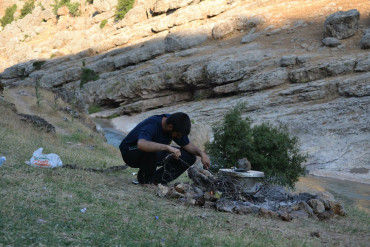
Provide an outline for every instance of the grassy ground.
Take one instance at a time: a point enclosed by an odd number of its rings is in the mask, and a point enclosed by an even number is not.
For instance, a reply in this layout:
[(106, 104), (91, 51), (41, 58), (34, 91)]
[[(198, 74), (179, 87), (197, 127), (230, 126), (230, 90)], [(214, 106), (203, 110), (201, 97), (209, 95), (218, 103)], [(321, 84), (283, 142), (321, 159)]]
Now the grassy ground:
[[(337, 217), (325, 222), (320, 222), (309, 219), (296, 219), (291, 222), (262, 218), (255, 215), (235, 215), (193, 206), (187, 206), (178, 202), (157, 197), (152, 189), (130, 184), (135, 177), (131, 174), (137, 170), (132, 169), (110, 174), (100, 174), (62, 168), (52, 169), (32, 167), (23, 163), (31, 158), (33, 151), (40, 147), (44, 147), (44, 153), (57, 153), (64, 163), (78, 164), (82, 166), (99, 168), (119, 165), (123, 165), (119, 151), (106, 144), (99, 134), (92, 131), (77, 119), (72, 123), (63, 121), (63, 117), (70, 117), (64, 113), (53, 111), (46, 98), (53, 98), (47, 92), (43, 92), (46, 99), (40, 108), (35, 107), (36, 101), (32, 96), (32, 90), (28, 89), (29, 96), (21, 96), (10, 91), (5, 92), (7, 99), (17, 103), (18, 111), (28, 113), (33, 112), (43, 116), (50, 122), (58, 126), (56, 134), (41, 133), (33, 127), (20, 121), (18, 116), (0, 101), (0, 156), (5, 155), (8, 161), (0, 168), (0, 246), (31, 246), (35, 245), (58, 246), (75, 245), (88, 246), (323, 246), (365, 246), (370, 242), (369, 231), (370, 221), (368, 213), (346, 205), (349, 217)], [(320, 237), (312, 237), (311, 232), (319, 232)]]

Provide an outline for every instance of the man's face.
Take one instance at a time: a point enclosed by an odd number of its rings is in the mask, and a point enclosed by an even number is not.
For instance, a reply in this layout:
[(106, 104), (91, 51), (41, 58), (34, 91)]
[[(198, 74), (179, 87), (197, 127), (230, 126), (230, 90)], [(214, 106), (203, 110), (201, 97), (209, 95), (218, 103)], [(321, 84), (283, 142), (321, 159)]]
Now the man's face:
[(181, 132), (173, 131), (171, 133), (171, 137), (174, 139), (180, 139), (182, 137), (182, 133)]

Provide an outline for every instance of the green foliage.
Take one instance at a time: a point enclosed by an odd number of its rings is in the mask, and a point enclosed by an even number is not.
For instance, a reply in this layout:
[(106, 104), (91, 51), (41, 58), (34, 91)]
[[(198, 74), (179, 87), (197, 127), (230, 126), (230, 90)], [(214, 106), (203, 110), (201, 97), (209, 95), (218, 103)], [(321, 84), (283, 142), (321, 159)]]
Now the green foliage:
[(286, 127), (275, 127), (268, 123), (264, 123), (251, 127), (251, 121), (248, 119), (243, 120), (241, 116), (241, 111), (243, 107), (239, 105), (225, 115), (223, 123), (213, 128), (214, 136), (214, 140), (206, 144), (206, 151), (210, 154), (212, 161), (212, 169), (216, 171), (221, 168), (230, 168), (236, 165), (238, 159), (247, 157), (251, 163), (254, 170), (264, 171), (265, 175), (265, 182), (275, 184), (286, 185), (293, 188), (296, 181), (297, 182), (300, 175), (304, 175), (304, 168), (300, 165), (308, 158), (304, 155), (300, 154), (297, 137), (290, 137)]
[(80, 87), (82, 88), (84, 84), (90, 81), (94, 81), (99, 79), (99, 76), (95, 71), (88, 68), (82, 68), (81, 81)]
[(242, 106), (240, 105), (233, 109), (225, 115), (223, 123), (213, 128), (214, 137), (213, 141), (206, 144), (206, 149), (212, 158), (212, 163), (211, 170), (217, 171), (221, 168), (229, 167), (229, 168), (236, 165), (238, 159), (245, 157), (249, 158), (247, 150), (250, 150), (252, 141), (250, 122), (248, 119), (242, 120), (241, 114)]
[(43, 100), (43, 98), (40, 91), (40, 81), (38, 80), (36, 80), (35, 85), (35, 93), (37, 105), (39, 108), (41, 105), (41, 100)]
[(14, 14), (17, 8), (17, 5), (15, 4), (10, 7), (6, 8), (5, 14), (1, 20), (0, 21), (2, 26), (5, 27), (6, 25), (11, 23), (14, 19)]
[(100, 24), (100, 28), (103, 29), (107, 23), (108, 21), (109, 20), (106, 19), (102, 20)]
[(102, 110), (100, 106), (96, 105), (91, 105), (90, 107), (89, 105), (88, 112), (90, 114), (94, 114), (92, 113), (100, 112)]
[(72, 16), (79, 16), (81, 14), (79, 9), (80, 5), (78, 2), (74, 2), (76, 3), (68, 3), (67, 6)]
[(123, 19), (127, 12), (131, 9), (132, 9), (134, 4), (135, 0), (118, 0), (118, 4), (116, 8), (116, 20), (120, 20)]
[(26, 2), (21, 10), (21, 14), (19, 18), (22, 19), (28, 14), (32, 13), (32, 12), (35, 7), (35, 0), (30, 0)]
[(45, 61), (41, 60), (42, 61), (35, 61), (33, 64), (33, 68), (34, 66), (35, 70), (40, 70), (42, 65), (45, 64)]
[(81, 14), (79, 8), (80, 4), (78, 2), (72, 3), (70, 3), (70, 0), (63, 0), (57, 1), (59, 0), (54, 0), (55, 5), (52, 5), (54, 14), (57, 15), (58, 9), (63, 6), (67, 6), (72, 16), (79, 16)]

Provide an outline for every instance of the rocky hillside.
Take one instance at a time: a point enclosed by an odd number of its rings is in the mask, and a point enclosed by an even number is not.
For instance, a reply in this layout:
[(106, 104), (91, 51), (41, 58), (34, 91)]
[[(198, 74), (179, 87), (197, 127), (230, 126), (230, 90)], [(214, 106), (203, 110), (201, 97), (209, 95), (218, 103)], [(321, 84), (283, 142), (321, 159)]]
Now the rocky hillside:
[(0, 84), (5, 87), (21, 85), (34, 85), (37, 80), (42, 86), (63, 94), (65, 100), (70, 100), (72, 88), (76, 89), (81, 102), (87, 105), (98, 105), (107, 109), (97, 115), (106, 117), (124, 115), (113, 120), (117, 127), (126, 130), (127, 122), (137, 122), (149, 114), (182, 110), (188, 112), (198, 125), (208, 126), (218, 121), (226, 110), (242, 101), (248, 105), (244, 113), (257, 123), (263, 121), (287, 124), (292, 132), (300, 138), (303, 150), (309, 154), (308, 168), (314, 175), (333, 176), (370, 183), (370, 116), (369, 112), (370, 98), (370, 8), (368, 1), (286, 0), (264, 1), (234, 0), (177, 0), (138, 0), (122, 21), (115, 21), (117, 0), (101, 1), (81, 1), (79, 16), (73, 17), (68, 8), (62, 7), (54, 15), (51, 0), (36, 1), (36, 7), (32, 13), (7, 25), (0, 33)]

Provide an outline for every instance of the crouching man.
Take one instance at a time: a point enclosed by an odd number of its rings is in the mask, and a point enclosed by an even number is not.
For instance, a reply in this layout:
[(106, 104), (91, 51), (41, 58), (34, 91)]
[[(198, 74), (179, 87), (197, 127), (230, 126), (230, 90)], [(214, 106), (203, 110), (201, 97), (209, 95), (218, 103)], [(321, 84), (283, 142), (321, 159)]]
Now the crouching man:
[[(196, 146), (190, 142), (188, 136), (191, 129), (191, 122), (189, 116), (181, 112), (171, 114), (156, 115), (148, 118), (137, 125), (124, 139), (120, 145), (120, 149), (123, 159), (127, 165), (133, 168), (140, 168), (137, 176), (139, 184), (166, 184), (176, 179), (191, 166), (196, 162), (196, 155), (200, 157), (205, 169), (210, 168), (210, 160), (208, 156)], [(170, 146), (172, 140), (181, 147), (179, 148)]]

